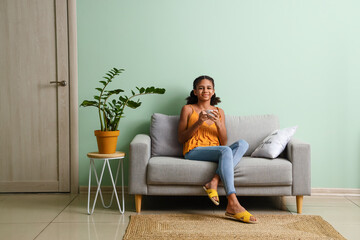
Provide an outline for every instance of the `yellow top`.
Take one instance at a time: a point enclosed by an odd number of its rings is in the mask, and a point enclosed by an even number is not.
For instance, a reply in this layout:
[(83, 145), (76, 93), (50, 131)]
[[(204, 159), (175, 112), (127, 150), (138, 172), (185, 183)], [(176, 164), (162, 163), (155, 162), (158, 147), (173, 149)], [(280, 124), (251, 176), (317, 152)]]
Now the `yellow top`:
[[(183, 155), (184, 155), (191, 150), (197, 147), (218, 146), (220, 145), (220, 141), (219, 141), (217, 128), (215, 124), (216, 123), (214, 123), (210, 125), (205, 122), (202, 123), (202, 124), (195, 133), (189, 140), (184, 143), (183, 150)], [(190, 105), (193, 109), (193, 111), (188, 121), (188, 125), (187, 128), (189, 128), (198, 121), (199, 117), (199, 115), (194, 109), (191, 105)]]

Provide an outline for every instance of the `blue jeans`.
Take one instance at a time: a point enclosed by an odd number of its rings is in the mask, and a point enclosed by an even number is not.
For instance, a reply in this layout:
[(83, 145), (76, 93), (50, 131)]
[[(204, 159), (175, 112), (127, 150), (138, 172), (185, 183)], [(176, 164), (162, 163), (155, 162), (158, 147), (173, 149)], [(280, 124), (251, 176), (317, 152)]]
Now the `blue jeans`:
[(248, 143), (244, 140), (240, 140), (229, 146), (217, 146), (201, 147), (197, 147), (185, 154), (185, 158), (191, 160), (218, 162), (218, 167), (216, 172), (220, 177), (225, 189), (227, 195), (234, 193), (236, 193), (234, 185), (234, 168), (239, 162), (249, 147)]

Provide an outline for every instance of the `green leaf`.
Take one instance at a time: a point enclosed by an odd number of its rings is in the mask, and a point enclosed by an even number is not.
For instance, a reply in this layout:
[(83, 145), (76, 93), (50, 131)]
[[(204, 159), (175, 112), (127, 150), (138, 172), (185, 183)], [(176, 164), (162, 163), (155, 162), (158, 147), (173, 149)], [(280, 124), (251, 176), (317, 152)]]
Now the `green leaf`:
[[(144, 90), (145, 94), (163, 94), (165, 93), (165, 89), (163, 88), (156, 88), (152, 86), (153, 87), (148, 87)], [(139, 90), (143, 91), (143, 87), (142, 89)]]
[(100, 88), (94, 88), (97, 90), (101, 92), (104, 90)]
[(124, 92), (124, 90), (120, 89), (116, 89), (114, 90), (108, 91), (109, 93), (114, 94), (118, 94), (122, 92)]
[(127, 102), (127, 106), (133, 109), (135, 109), (139, 107), (140, 107), (141, 103), (142, 102), (137, 101), (137, 102), (130, 100)]
[(99, 100), (100, 100), (100, 97), (98, 96), (94, 96), (94, 99)]
[(145, 89), (145, 93), (152, 93), (153, 92), (155, 88), (153, 87), (149, 87)]
[(104, 81), (100, 81), (101, 84), (102, 82), (104, 86), (108, 83)]
[(132, 89), (131, 93), (132, 91), (133, 96), (136, 95), (134, 91)]
[(119, 100), (124, 103), (125, 102), (129, 99), (125, 96), (126, 97), (121, 96), (120, 95)]
[(84, 100), (81, 104), (80, 106), (85, 107), (91, 106), (98, 107), (98, 102), (94, 101), (92, 101)]
[(156, 88), (155, 90), (154, 88), (154, 93), (157, 94), (164, 94), (166, 90), (163, 88)]

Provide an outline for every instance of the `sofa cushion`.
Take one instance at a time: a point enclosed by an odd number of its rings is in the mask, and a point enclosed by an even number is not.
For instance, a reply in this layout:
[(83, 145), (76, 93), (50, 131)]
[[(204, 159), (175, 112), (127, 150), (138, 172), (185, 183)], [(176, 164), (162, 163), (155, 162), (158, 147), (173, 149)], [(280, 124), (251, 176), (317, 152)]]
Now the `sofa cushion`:
[(286, 159), (282, 158), (278, 158), (270, 160), (265, 158), (259, 158), (243, 157), (235, 168), (234, 174), (234, 178), (235, 186), (269, 186), (288, 185), (292, 185), (292, 166), (291, 162)]
[(167, 157), (153, 157), (149, 159), (147, 171), (147, 184), (153, 184), (170, 185), (168, 184), (181, 185), (185, 184), (188, 185), (201, 185), (204, 181), (208, 181), (212, 178), (217, 167), (217, 164), (209, 162), (203, 161), (188, 160), (183, 158)]
[(288, 143), (295, 132), (297, 128), (297, 126), (276, 130), (264, 139), (251, 155), (251, 157), (263, 157), (273, 159), (273, 158), (277, 158), (283, 151)]
[(245, 116), (232, 116), (226, 115), (225, 119), (227, 131), (228, 141), (228, 145), (230, 145), (236, 141), (243, 139), (249, 143), (249, 147), (244, 156), (249, 156), (259, 145), (265, 137), (267, 137), (270, 133), (279, 128), (279, 122), (277, 116), (273, 115), (267, 115)]
[(156, 113), (152, 114), (151, 123), (150, 133), (151, 141), (151, 156), (182, 156), (182, 145), (178, 142), (177, 133), (179, 118), (179, 116), (172, 116)]
[[(147, 184), (154, 185), (198, 185), (200, 186), (209, 181), (213, 177), (217, 167), (217, 163), (204, 161), (189, 160), (181, 158), (167, 157), (153, 157), (149, 160), (147, 172)], [(262, 158), (243, 157), (239, 163), (235, 168), (234, 181), (236, 186), (277, 186), (282, 185), (286, 186), (292, 184), (292, 164), (288, 160), (279, 158), (271, 160)]]

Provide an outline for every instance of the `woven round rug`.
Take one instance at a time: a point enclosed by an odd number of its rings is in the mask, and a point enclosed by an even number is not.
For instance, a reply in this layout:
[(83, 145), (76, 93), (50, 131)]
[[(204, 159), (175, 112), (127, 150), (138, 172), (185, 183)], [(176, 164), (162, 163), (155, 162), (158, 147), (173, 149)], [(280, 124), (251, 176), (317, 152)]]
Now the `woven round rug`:
[(257, 215), (258, 224), (247, 224), (228, 218), (223, 215), (199, 214), (155, 214), (153, 215), (135, 215), (131, 216), (129, 224), (123, 239), (127, 240), (134, 239), (154, 240), (169, 239), (175, 239), (179, 240), (186, 239), (264, 239), (284, 239), (288, 240), (293, 239), (346, 239), (341, 235), (327, 222), (319, 216), (309, 215)]

